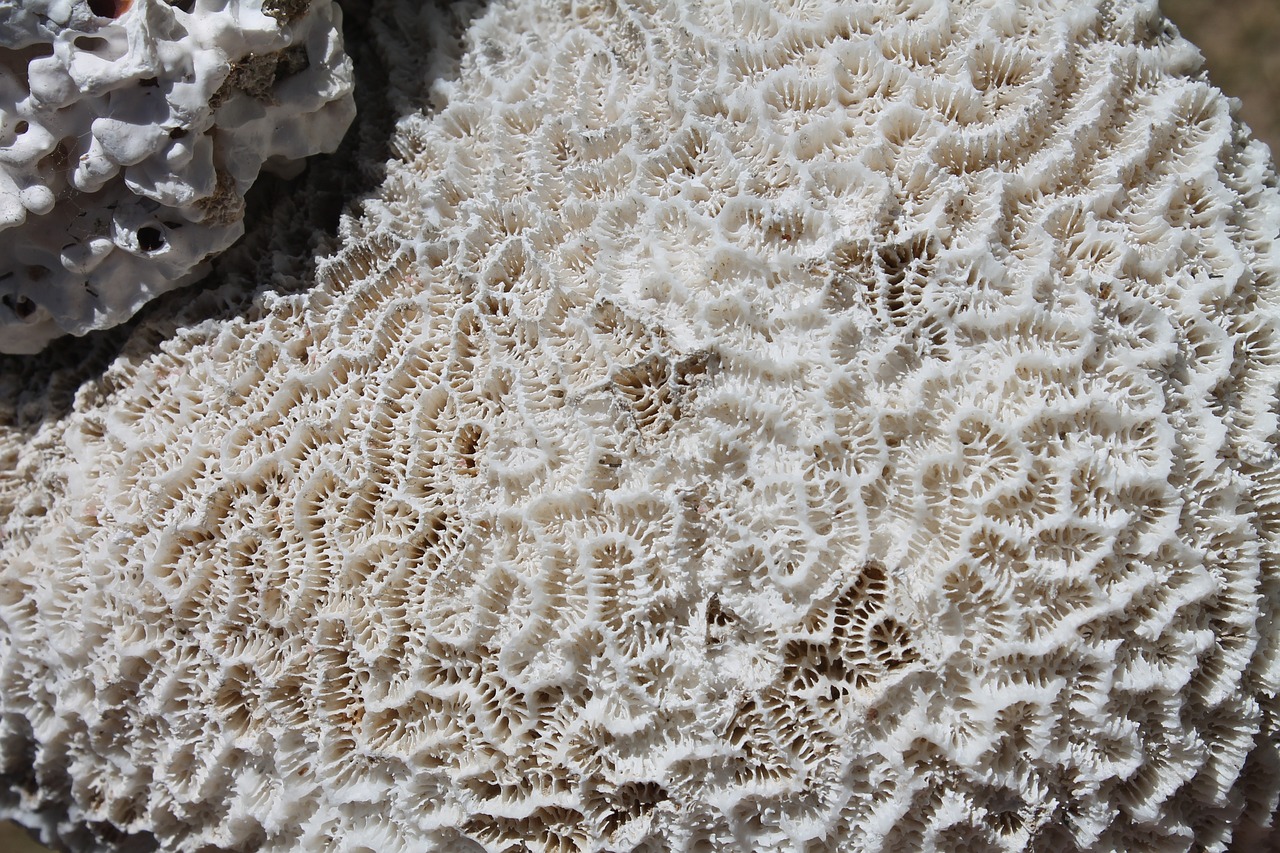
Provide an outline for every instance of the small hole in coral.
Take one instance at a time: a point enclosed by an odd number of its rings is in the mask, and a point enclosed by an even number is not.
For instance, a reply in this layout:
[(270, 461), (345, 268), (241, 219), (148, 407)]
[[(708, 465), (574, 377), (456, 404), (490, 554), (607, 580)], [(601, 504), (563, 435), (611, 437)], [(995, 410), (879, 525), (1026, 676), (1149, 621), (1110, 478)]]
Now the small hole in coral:
[(150, 253), (155, 252), (161, 249), (165, 246), (165, 241), (164, 236), (159, 228), (149, 226), (139, 229), (137, 235), (139, 247), (145, 252)]
[(18, 319), (25, 320), (31, 317), (36, 312), (36, 306), (34, 302), (28, 298), (20, 295), (7, 294), (0, 299), (0, 303), (11, 310)]
[(117, 18), (127, 12), (132, 5), (133, 0), (89, 0), (89, 6), (92, 13), (98, 17)]
[(75, 39), (73, 43), (77, 49), (89, 52), (95, 52), (105, 49), (109, 47), (109, 42), (105, 39), (88, 36), (80, 36)]
[(189, 12), (194, 4), (192, 0), (169, 0), (170, 5), (182, 11)]
[(179, 140), (183, 138), (187, 135), (187, 129), (180, 127), (171, 129), (168, 136), (174, 140)]
[(29, 122), (22, 120), (15, 125), (15, 133), (19, 135), (24, 134), (29, 130)]
[(150, 78), (146, 78), (139, 81), (139, 87), (159, 87), (159, 80), (155, 77)]

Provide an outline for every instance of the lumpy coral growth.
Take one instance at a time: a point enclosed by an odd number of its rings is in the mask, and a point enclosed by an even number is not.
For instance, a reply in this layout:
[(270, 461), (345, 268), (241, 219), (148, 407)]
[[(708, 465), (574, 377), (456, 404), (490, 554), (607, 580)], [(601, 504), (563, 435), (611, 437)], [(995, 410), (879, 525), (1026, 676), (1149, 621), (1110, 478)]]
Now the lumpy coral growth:
[[(1198, 55), (1148, 4), (1132, 2), (508, 2), (494, 3), (469, 29), (456, 80), (414, 87), (430, 59), (410, 48), (436, 15), (409, 2), (374, 4), (400, 110), (384, 182), (342, 225), (340, 248), (318, 264), (313, 286), (283, 290), (291, 257), (269, 252), (254, 302), (188, 326), (154, 313), (101, 376), (83, 379), (67, 413), (40, 408), (74, 371), (48, 374), (46, 362), (4, 362), (8, 407), (0, 434), (0, 759), (13, 784), (12, 812), (77, 846), (153, 838), (165, 850), (587, 851), (1225, 850), (1233, 834), (1268, 822), (1277, 792), (1278, 295), (1280, 200), (1266, 150), (1231, 119), (1228, 102), (1198, 74)], [(43, 398), (21, 394), (53, 374)]]
[(291, 171), (307, 156), (336, 148), (353, 116), (351, 65), (342, 49), (341, 16), (329, 0), (293, 3), (290, 15), (261, 0), (0, 0), (0, 287), (0, 353), (33, 353), (61, 334), (80, 335), (127, 321), (144, 303), (208, 270), (203, 261), (225, 250), (243, 233), (244, 195), (262, 170)]

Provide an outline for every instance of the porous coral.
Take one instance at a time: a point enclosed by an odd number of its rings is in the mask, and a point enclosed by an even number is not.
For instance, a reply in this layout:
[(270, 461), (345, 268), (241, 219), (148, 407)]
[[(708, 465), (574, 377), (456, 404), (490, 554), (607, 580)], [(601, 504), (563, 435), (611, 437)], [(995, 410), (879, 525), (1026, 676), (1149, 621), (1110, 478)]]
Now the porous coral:
[[(509, 2), (497, 3), (471, 28), (458, 82), (397, 96), (417, 110), (398, 123), (388, 174), (305, 292), (279, 293), (281, 254), (252, 305), (193, 325), (153, 318), (102, 376), (84, 379), (69, 413), (48, 415), (16, 389), (69, 378), (39, 362), (9, 362), (4, 375), (20, 401), (4, 421), (0, 587), (0, 757), (18, 798), (9, 811), (81, 846), (94, 835), (176, 850), (1225, 850), (1234, 834), (1267, 824), (1277, 793), (1278, 304), (1280, 201), (1269, 159), (1198, 71), (1198, 56), (1148, 4), (1132, 2)], [(375, 7), (403, 50), (431, 14), (386, 2)]]
[(353, 115), (350, 64), (342, 49), (340, 12), (329, 0), (288, 6), (259, 0), (204, 0), (198, 2), (79, 0), (3, 0), (0, 4), (0, 230), (6, 245), (0, 253), (0, 352), (30, 354), (61, 334), (79, 334), (120, 324), (156, 295), (199, 277), (207, 258), (224, 250), (241, 235), (244, 195), (264, 167), (287, 172), (309, 155), (335, 149)]

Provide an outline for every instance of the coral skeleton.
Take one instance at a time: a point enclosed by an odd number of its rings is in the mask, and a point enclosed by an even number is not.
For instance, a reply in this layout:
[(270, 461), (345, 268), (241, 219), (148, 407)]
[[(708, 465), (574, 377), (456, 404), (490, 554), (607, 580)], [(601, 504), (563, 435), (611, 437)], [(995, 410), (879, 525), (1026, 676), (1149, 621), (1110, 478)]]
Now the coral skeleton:
[(1132, 0), (495, 0), (460, 22), (461, 7), (372, 0), (366, 36), (395, 112), (381, 150), (364, 124), (348, 173), (370, 175), (376, 189), (351, 203), (332, 236), (292, 241), (326, 184), (312, 174), (195, 295), (153, 302), (133, 327), (95, 337), (94, 365), (59, 343), (39, 356), (0, 361), (0, 812), (71, 851), (878, 851), (1214, 851), (1262, 849), (1280, 789), (1277, 605), (1280, 601), (1280, 256), (1280, 195), (1269, 156), (1202, 73), (1199, 53), (1147, 2)]
[(351, 66), (342, 48), (340, 11), (328, 0), (299, 4), (291, 13), (277, 0), (0, 0), (0, 269), (0, 353), (33, 353), (62, 334), (80, 335), (124, 322), (154, 296), (198, 278), (208, 267), (202, 262), (230, 246), (242, 233), (244, 194), (263, 170), (294, 172), (306, 156), (335, 149), (354, 114)]

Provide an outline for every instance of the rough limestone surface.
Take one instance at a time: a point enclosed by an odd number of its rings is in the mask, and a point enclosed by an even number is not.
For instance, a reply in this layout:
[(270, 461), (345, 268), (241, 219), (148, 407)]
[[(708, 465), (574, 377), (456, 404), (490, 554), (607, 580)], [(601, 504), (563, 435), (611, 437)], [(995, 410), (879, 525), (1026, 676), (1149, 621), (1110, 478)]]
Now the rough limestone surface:
[(342, 48), (340, 11), (328, 0), (293, 2), (269, 0), (0, 0), (0, 353), (32, 353), (62, 334), (80, 335), (125, 321), (154, 296), (198, 278), (208, 268), (202, 262), (230, 246), (243, 232), (244, 195), (263, 169), (296, 171), (307, 156), (336, 148), (354, 113), (351, 66)]
[(1119, 0), (493, 1), (469, 26), (454, 77), (419, 87), (434, 10), (406, 0), (371, 7), (399, 118), (381, 188), (345, 217), (331, 251), (308, 272), (307, 251), (267, 237), (249, 296), (236, 283), (149, 311), (101, 370), (79, 371), (68, 354), (0, 361), (0, 767), (10, 788), (3, 809), (74, 849), (197, 851), (1144, 851), (1258, 850), (1277, 799), (1280, 304), (1280, 195), (1269, 159), (1200, 71), (1200, 56), (1146, 3)]

